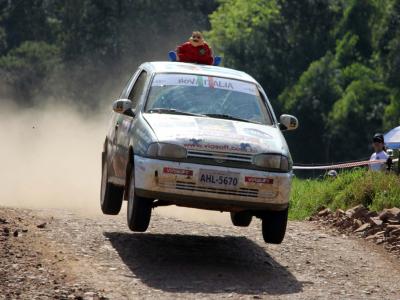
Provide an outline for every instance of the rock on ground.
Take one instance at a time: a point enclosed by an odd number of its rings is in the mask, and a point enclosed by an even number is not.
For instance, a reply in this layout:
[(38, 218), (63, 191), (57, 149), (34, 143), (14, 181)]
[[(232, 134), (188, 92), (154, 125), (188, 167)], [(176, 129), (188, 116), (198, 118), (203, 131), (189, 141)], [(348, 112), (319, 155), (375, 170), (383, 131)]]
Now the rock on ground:
[(317, 221), (322, 224), (336, 228), (341, 232), (348, 234), (354, 234), (367, 240), (375, 242), (375, 244), (380, 244), (391, 253), (400, 257), (400, 209), (395, 207), (389, 209), (385, 209), (381, 212), (370, 211), (362, 205), (357, 206), (349, 209), (345, 212), (341, 210), (333, 212), (328, 208), (320, 210), (315, 216), (311, 217), (311, 220)]

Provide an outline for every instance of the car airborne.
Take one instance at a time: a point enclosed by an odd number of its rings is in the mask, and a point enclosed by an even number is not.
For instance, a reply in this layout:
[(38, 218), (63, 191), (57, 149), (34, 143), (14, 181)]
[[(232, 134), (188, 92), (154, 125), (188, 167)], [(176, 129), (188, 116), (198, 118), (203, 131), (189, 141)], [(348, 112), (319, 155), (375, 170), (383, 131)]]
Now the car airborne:
[(282, 131), (295, 129), (298, 125), (297, 119), (289, 115), (282, 115), (278, 123), (264, 90), (253, 78), (245, 73), (227, 68), (175, 62), (149, 62), (141, 65), (126, 85), (119, 99), (113, 103), (113, 112), (102, 155), (101, 207), (104, 214), (119, 214), (123, 200), (128, 200), (127, 219), (129, 228), (134, 231), (147, 231), (153, 207), (169, 205), (230, 212), (232, 223), (237, 226), (249, 226), (253, 216), (262, 219), (262, 234), (266, 243), (281, 243), (285, 235), (292, 174), (292, 160)]

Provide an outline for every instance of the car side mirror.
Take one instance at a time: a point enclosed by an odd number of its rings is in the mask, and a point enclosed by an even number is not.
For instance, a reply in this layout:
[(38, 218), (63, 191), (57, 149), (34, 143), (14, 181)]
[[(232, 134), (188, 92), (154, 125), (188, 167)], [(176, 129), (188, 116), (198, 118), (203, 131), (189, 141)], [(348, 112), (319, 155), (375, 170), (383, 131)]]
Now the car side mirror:
[(126, 114), (130, 116), (134, 116), (134, 112), (132, 109), (132, 101), (128, 99), (119, 99), (115, 101), (114, 100), (112, 107), (114, 112), (124, 114)]
[(286, 131), (294, 130), (298, 128), (298, 123), (299, 123), (297, 118), (291, 115), (284, 114), (280, 116), (280, 120), (279, 127), (282, 131)]

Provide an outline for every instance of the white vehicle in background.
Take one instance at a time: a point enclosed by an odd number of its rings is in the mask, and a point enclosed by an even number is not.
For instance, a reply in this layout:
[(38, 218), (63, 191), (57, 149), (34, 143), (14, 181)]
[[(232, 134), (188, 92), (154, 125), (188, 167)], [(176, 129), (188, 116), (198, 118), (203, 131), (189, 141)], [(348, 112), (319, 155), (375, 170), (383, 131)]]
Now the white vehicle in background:
[(163, 205), (176, 205), (186, 207), (230, 212), (233, 224), (237, 226), (249, 226), (253, 216), (261, 219), (263, 239), (268, 243), (281, 243), (285, 235), (292, 175), (292, 160), (282, 131), (295, 129), (298, 125), (297, 118), (283, 114), (278, 122), (263, 89), (253, 78), (243, 72), (220, 67), (172, 62), (151, 62), (142, 64), (125, 87), (119, 99), (114, 102), (110, 129), (105, 139), (102, 161), (101, 208), (104, 214), (119, 214), (123, 199), (128, 201), (127, 218), (129, 229), (144, 232), (149, 226), (152, 208)]

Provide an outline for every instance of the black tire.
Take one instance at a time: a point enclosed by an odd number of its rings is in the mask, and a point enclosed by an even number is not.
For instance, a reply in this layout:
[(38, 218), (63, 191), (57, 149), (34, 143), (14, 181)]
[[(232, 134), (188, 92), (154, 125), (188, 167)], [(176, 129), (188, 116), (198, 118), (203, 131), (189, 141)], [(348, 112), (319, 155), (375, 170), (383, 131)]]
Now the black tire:
[(246, 211), (242, 211), (240, 212), (231, 212), (230, 214), (232, 223), (236, 226), (245, 227), (249, 226), (252, 220), (252, 215), (250, 212)]
[(123, 199), (123, 188), (114, 185), (108, 181), (108, 171), (107, 162), (105, 157), (105, 153), (103, 151), (102, 160), (102, 177), (101, 182), (100, 201), (101, 209), (104, 214), (111, 215), (116, 215), (120, 212), (122, 204)]
[(263, 238), (266, 243), (276, 244), (280, 244), (283, 240), (285, 235), (287, 225), (288, 213), (288, 209), (282, 211), (267, 211), (262, 214), (262, 232)]
[(149, 225), (151, 217), (152, 207), (152, 200), (146, 198), (140, 197), (135, 194), (134, 181), (134, 168), (132, 168), (129, 181), (130, 185), (128, 189), (127, 221), (130, 230), (138, 232), (145, 232)]

